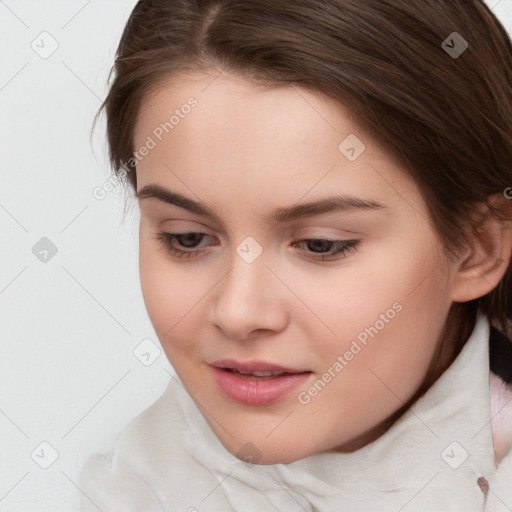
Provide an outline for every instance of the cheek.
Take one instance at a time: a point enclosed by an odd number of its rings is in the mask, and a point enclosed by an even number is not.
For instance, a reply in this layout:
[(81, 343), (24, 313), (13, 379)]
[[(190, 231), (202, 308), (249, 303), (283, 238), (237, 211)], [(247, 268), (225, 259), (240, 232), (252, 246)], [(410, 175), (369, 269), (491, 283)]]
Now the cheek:
[(370, 253), (355, 264), (321, 278), (306, 284), (300, 291), (308, 300), (308, 305), (323, 322), (315, 321), (314, 352), (321, 355), (326, 370), (334, 364), (338, 357), (346, 354), (347, 363), (342, 371), (346, 376), (343, 385), (344, 389), (356, 397), (362, 388), (370, 392), (377, 387), (385, 388), (376, 375), (393, 389), (403, 390), (407, 393), (420, 383), (429, 365), (442, 329), (450, 302), (448, 293), (443, 284), (443, 275), (432, 245), (427, 251), (421, 250), (426, 245), (412, 240), (410, 244), (389, 245), (388, 249)]
[(141, 288), (149, 317), (164, 349), (169, 345), (169, 340), (179, 340), (190, 338), (195, 310), (200, 307), (200, 298), (207, 290), (207, 286), (202, 293), (199, 284), (201, 280), (191, 271), (186, 271), (161, 249), (156, 242), (141, 234), (139, 249), (139, 268)]
[[(424, 250), (426, 240), (420, 241), (396, 239), (370, 247), (360, 254), (348, 259), (338, 267), (324, 268), (309, 274), (305, 272), (301, 275), (284, 274), (288, 282), (294, 283), (294, 292), (306, 304), (311, 312), (301, 318), (309, 318), (311, 327), (315, 315), (316, 332), (326, 340), (346, 340), (355, 336), (366, 328), (377, 323), (383, 314), (390, 319), (382, 333), (388, 330), (387, 326), (391, 324), (405, 325), (409, 323), (416, 326), (418, 330), (428, 329), (432, 318), (436, 318), (449, 304), (447, 290), (442, 286), (438, 260), (432, 246)], [(398, 314), (397, 309), (403, 310)]]

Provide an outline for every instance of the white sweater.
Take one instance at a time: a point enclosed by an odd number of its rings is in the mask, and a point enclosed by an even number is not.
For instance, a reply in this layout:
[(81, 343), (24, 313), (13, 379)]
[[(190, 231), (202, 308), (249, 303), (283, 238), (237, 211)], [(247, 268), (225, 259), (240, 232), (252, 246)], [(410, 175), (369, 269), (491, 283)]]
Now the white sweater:
[(383, 435), (375, 441), (352, 453), (323, 452), (288, 464), (261, 465), (242, 462), (224, 448), (177, 377), (173, 378), (160, 398), (133, 420), (119, 436), (112, 453), (91, 455), (82, 471), (79, 486), (83, 490), (81, 512), (263, 512), (325, 512), (330, 511), (365, 512), (376, 510), (380, 512), (504, 512), (512, 510), (512, 449), (496, 468), (491, 425), (490, 378), (488, 347), (490, 328), (487, 318), (480, 312), (474, 330), (458, 357), (429, 390)]

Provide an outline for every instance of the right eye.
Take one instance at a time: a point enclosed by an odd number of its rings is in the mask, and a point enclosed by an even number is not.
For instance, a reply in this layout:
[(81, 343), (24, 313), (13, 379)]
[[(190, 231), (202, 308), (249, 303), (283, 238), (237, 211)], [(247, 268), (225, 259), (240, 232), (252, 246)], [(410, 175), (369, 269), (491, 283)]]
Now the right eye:
[[(183, 248), (194, 247), (204, 236), (210, 236), (204, 233), (194, 232), (178, 234), (178, 233), (159, 232), (155, 234), (154, 238), (162, 244), (169, 253), (181, 258), (186, 258), (197, 257), (206, 251), (204, 250), (184, 250)], [(182, 248), (178, 247), (174, 244), (175, 240), (179, 242)]]

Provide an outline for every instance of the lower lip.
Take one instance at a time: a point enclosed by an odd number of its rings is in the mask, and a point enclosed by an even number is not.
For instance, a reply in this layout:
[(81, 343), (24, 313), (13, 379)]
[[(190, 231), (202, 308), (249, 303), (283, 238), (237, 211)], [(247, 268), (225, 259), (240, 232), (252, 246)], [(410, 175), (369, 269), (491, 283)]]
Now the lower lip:
[(277, 401), (308, 380), (313, 372), (294, 374), (287, 374), (268, 379), (250, 379), (243, 376), (238, 373), (216, 367), (212, 367), (214, 372), (214, 377), (219, 387), (228, 397), (237, 402), (248, 405), (257, 406), (267, 405)]

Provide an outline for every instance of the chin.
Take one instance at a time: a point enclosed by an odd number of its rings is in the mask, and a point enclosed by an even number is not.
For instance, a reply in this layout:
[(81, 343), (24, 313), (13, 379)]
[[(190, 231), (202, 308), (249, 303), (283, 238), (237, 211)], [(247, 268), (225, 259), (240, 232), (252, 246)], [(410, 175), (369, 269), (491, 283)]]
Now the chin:
[(227, 446), (223, 443), (226, 449), (235, 457), (242, 461), (260, 465), (283, 464), (291, 463), (306, 457), (314, 453), (319, 450), (305, 451), (303, 444), (299, 443), (297, 445), (291, 444), (284, 446), (280, 439), (277, 444), (269, 443), (267, 439), (260, 442), (248, 442), (234, 446), (229, 445)]
[(253, 464), (264, 465), (282, 464), (286, 464), (291, 463), (306, 457), (306, 455), (302, 456), (296, 452), (292, 453), (281, 453), (277, 454), (273, 453), (262, 454), (258, 457), (254, 457), (254, 460), (250, 457), (243, 458), (238, 452), (233, 454), (234, 456), (245, 462), (249, 462)]

